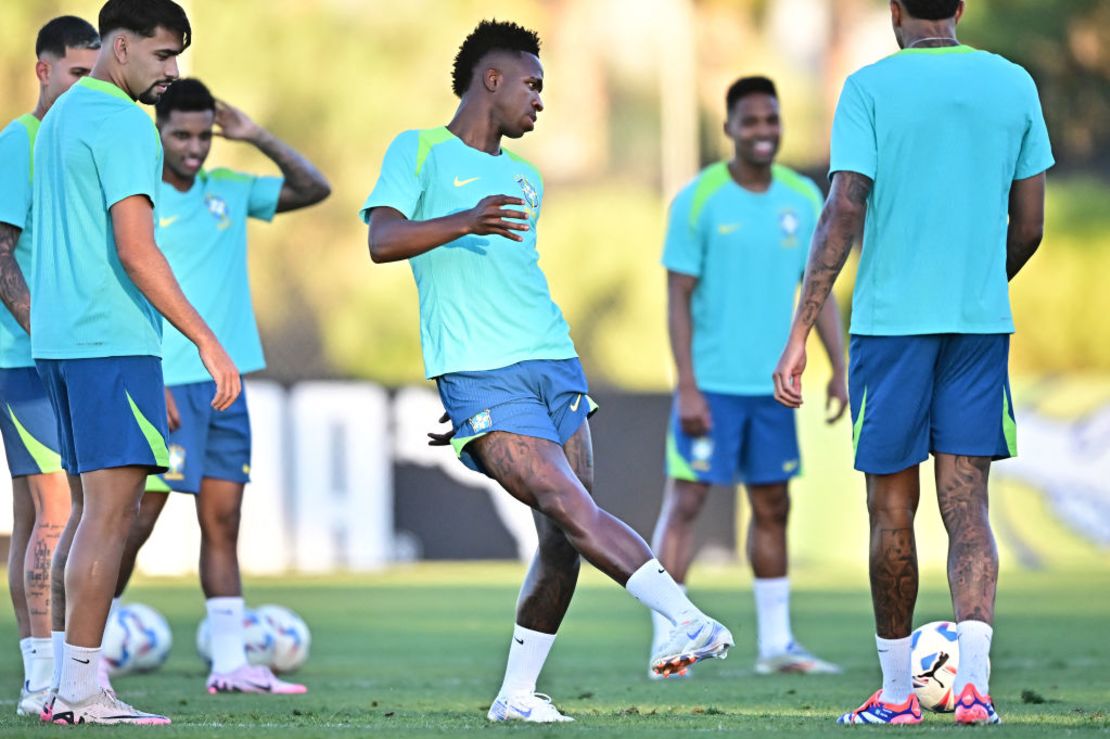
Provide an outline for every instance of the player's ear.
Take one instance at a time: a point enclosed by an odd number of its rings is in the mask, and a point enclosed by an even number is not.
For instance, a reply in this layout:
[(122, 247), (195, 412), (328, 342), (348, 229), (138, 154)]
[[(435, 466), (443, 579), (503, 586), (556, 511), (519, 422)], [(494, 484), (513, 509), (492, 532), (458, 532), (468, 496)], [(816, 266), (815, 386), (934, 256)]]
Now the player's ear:
[(501, 83), (503, 76), (499, 70), (493, 67), (488, 67), (483, 74), (483, 83), (488, 92), (496, 92)]
[(902, 8), (898, 0), (890, 0), (890, 7), (893, 27), (897, 28), (901, 26), (902, 22)]
[(965, 0), (961, 0), (958, 4), (954, 18), (957, 24), (960, 20), (965, 10)]
[(40, 83), (44, 85), (47, 84), (50, 75), (51, 65), (41, 59), (36, 62), (35, 69), (36, 76)]
[(125, 64), (127, 60), (129, 51), (127, 34), (123, 32), (118, 32), (112, 40), (111, 45), (113, 53), (118, 63)]

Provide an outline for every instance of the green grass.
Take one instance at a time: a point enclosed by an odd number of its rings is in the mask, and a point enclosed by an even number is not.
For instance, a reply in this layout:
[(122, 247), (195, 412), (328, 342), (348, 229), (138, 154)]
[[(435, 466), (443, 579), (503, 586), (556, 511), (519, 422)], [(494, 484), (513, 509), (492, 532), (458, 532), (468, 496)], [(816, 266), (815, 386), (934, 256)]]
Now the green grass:
[[(177, 639), (168, 663), (156, 673), (117, 679), (116, 688), (126, 701), (171, 715), (175, 724), (165, 729), (95, 729), (103, 737), (141, 732), (169, 736), (291, 736), (442, 735), (477, 732), (612, 736), (723, 733), (753, 735), (824, 736), (835, 731), (834, 716), (858, 704), (877, 687), (879, 679), (863, 572), (803, 572), (796, 576), (794, 632), (820, 655), (844, 664), (847, 674), (837, 677), (757, 677), (752, 672), (754, 628), (748, 577), (739, 567), (696, 570), (692, 597), (732, 627), (740, 642), (726, 661), (699, 665), (691, 681), (648, 682), (645, 676), (649, 624), (645, 612), (626, 594), (591, 571), (586, 575), (539, 686), (578, 722), (558, 727), (490, 726), (483, 718), (500, 680), (521, 568), (506, 563), (402, 567), (377, 576), (254, 580), (248, 584), (251, 603), (281, 602), (303, 614), (313, 630), (312, 658), (298, 675), (312, 691), (303, 697), (207, 696), (203, 691), (205, 671), (192, 646), (202, 604), (194, 581), (146, 580), (135, 586), (130, 599), (152, 604), (168, 616)], [(1110, 734), (1110, 644), (1105, 640), (1110, 613), (1110, 573), (1097, 569), (1090, 572), (1004, 573), (999, 602), (992, 691), (1006, 724), (1000, 731), (1007, 736)], [(38, 726), (13, 717), (19, 679), (13, 620), (7, 611), (0, 622), (0, 643), (11, 645), (0, 671), (0, 684), (9, 686), (0, 707), (0, 736), (36, 736), (64, 729)], [(918, 623), (948, 616), (951, 610), (939, 576), (928, 575), (917, 612)], [(924, 724), (907, 733), (956, 731), (949, 716), (929, 714)]]

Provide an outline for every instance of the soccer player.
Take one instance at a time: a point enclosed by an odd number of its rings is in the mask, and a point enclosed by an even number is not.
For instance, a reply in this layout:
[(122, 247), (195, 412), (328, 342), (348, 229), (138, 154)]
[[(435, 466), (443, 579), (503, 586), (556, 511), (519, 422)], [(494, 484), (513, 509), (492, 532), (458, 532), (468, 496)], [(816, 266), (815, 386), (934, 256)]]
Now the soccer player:
[(239, 373), (217, 339), (183, 295), (153, 237), (153, 214), (162, 168), (162, 150), (154, 124), (134, 101), (153, 104), (178, 75), (176, 58), (190, 43), (190, 26), (184, 11), (171, 0), (109, 0), (100, 10), (99, 29), (103, 45), (91, 73), (62, 95), (44, 118), (36, 142), (34, 168), (31, 331), (32, 353), (57, 417), (62, 468), (81, 479), (74, 492), (72, 512), (55, 553), (52, 577), (64, 584), (65, 638), (61, 669), (42, 718), (57, 723), (166, 724), (167, 717), (137, 711), (100, 686), (97, 679), (102, 634), (118, 575), (122, 551), (148, 474), (167, 470), (166, 413), (161, 366), (161, 313), (195, 343), (217, 386), (212, 406), (227, 409), (239, 394)]
[(911, 684), (911, 633), (918, 578), (913, 522), (919, 498), (919, 464), (933, 453), (939, 507), (949, 538), (948, 577), (958, 630), (960, 669), (954, 685), (957, 724), (1000, 723), (988, 689), (988, 665), (999, 563), (988, 516), (988, 475), (991, 461), (1016, 455), (1015, 427), (1008, 376), (1009, 335), (1014, 331), (1007, 285), (1032, 255), (1042, 239), (1046, 171), (1054, 162), (1035, 84), (1025, 70), (1001, 57), (960, 44), (955, 28), (965, 6), (961, 0), (895, 0), (891, 5), (893, 28), (901, 51), (849, 76), (843, 89), (833, 124), (830, 171), (832, 189), (815, 235), (798, 312), (775, 374), (776, 397), (792, 408), (802, 404), (800, 379), (806, 363), (805, 340), (862, 226), (864, 248), (855, 287), (851, 328), (849, 382), (857, 469), (865, 473), (871, 532), (870, 578), (883, 685), (869, 700), (839, 718), (840, 723), (918, 723), (922, 714)]
[(675, 625), (668, 640), (652, 659), (652, 668), (667, 675), (705, 658), (723, 657), (733, 641), (729, 631), (693, 606), (635, 531), (597, 506), (589, 493), (593, 483), (588, 388), (565, 321), (537, 264), (536, 229), (545, 190), (535, 166), (501, 146), (503, 137), (517, 139), (533, 129), (541, 111), (544, 77), (537, 34), (512, 23), (485, 20), (464, 40), (454, 61), (453, 90), (462, 101), (448, 126), (401, 133), (388, 148), (377, 183), (360, 213), (369, 226), (369, 250), (374, 263), (410, 260), (419, 293), (422, 344), (427, 378), (434, 378), (452, 426), (452, 441), (463, 462), (497, 480), (509, 493), (535, 510), (540, 546), (521, 590), (504, 682), (488, 713), (489, 721), (569, 721), (534, 687), (575, 589), (581, 555)]
[[(157, 124), (165, 154), (155, 236), (185, 294), (230, 353), (241, 374), (261, 370), (265, 364), (251, 301), (247, 267), (247, 218), (270, 221), (276, 213), (299, 209), (323, 200), (331, 192), (326, 179), (306, 159), (234, 107), (215, 100), (205, 85), (196, 78), (176, 81), (156, 104)], [(169, 430), (169, 470), (161, 477), (151, 477), (124, 554), (116, 594), (121, 596), (133, 569), (136, 553), (151, 533), (171, 490), (193, 494), (201, 531), (200, 577), (211, 631), (212, 671), (207, 681), (208, 692), (304, 693), (305, 686), (279, 681), (266, 666), (248, 666), (243, 631), (244, 606), (237, 553), (238, 534), (244, 486), (249, 480), (251, 453), (250, 426), (245, 392), (226, 411), (216, 412), (208, 405), (215, 389), (196, 349), (179, 331), (168, 327), (163, 336), (163, 362)], [(221, 168), (204, 170), (215, 132), (228, 140), (250, 142), (279, 166), (283, 177), (258, 177)]]
[(8, 563), (8, 577), (24, 662), (24, 679), (16, 714), (38, 716), (48, 695), (53, 669), (50, 599), (50, 562), (71, 508), (68, 481), (61, 465), (55, 416), (31, 355), (30, 329), (30, 299), (27, 283), (31, 258), (32, 155), (40, 121), (59, 96), (92, 69), (100, 44), (98, 33), (87, 21), (70, 15), (52, 19), (39, 30), (35, 47), (40, 99), (32, 112), (15, 119), (0, 134), (0, 159), (6, 163), (0, 171), (0, 298), (8, 311), (0, 311), (0, 424), (13, 490), (13, 527)]
[[(694, 525), (712, 484), (730, 487), (743, 482), (751, 508), (747, 548), (754, 579), (759, 654), (755, 669), (760, 674), (779, 672), (830, 673), (840, 668), (817, 658), (794, 641), (790, 625), (786, 530), (790, 501), (787, 482), (800, 471), (794, 411), (774, 401), (771, 374), (789, 329), (795, 296), (823, 200), (813, 181), (775, 162), (783, 129), (774, 82), (762, 76), (738, 79), (727, 91), (724, 131), (734, 144), (734, 157), (707, 167), (677, 195), (670, 210), (663, 260), (668, 273), (669, 332), (678, 378), (666, 447), (667, 490), (655, 531), (653, 550), (679, 583), (684, 583), (694, 550)], [(827, 404), (837, 406), (828, 422), (841, 418), (847, 406), (843, 341), (836, 299), (828, 300), (816, 323), (832, 365)], [(666, 638), (670, 625), (655, 615), (653, 648)]]

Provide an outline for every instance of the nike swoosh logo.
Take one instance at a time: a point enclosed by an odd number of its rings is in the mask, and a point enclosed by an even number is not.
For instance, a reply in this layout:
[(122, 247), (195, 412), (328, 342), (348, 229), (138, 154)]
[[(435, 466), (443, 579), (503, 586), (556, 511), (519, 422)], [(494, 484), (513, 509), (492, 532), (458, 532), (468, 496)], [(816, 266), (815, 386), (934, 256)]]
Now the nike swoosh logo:
[(265, 684), (259, 684), (254, 682), (248, 681), (244, 681), (249, 685), (253, 687), (266, 692), (271, 692), (272, 686)]
[(529, 718), (534, 710), (529, 708), (527, 711), (517, 708), (512, 709), (521, 716), (525, 718)]
[(473, 182), (477, 181), (480, 177), (475, 177), (464, 180), (461, 180), (456, 176), (453, 183), (455, 187), (462, 187)]
[(660, 568), (658, 571), (659, 574), (663, 574), (665, 572), (665, 568)]
[(81, 659), (73, 657), (72, 659), (77, 662), (84, 664), (90, 664), (91, 659)]
[(573, 412), (577, 412), (582, 396), (580, 393), (576, 398), (574, 402), (570, 406), (570, 410), (573, 414)]
[(163, 228), (167, 228), (174, 224), (179, 218), (179, 216), (173, 216), (165, 218), (159, 218), (159, 227)]
[(697, 630), (693, 632), (687, 632), (686, 635), (691, 640), (695, 639), (704, 629), (706, 625), (702, 624)]
[(718, 227), (718, 233), (722, 235), (727, 235), (735, 232), (741, 228), (741, 224), (723, 224)]
[(514, 637), (515, 641), (519, 644), (522, 645), (524, 644), (524, 640), (517, 638)]

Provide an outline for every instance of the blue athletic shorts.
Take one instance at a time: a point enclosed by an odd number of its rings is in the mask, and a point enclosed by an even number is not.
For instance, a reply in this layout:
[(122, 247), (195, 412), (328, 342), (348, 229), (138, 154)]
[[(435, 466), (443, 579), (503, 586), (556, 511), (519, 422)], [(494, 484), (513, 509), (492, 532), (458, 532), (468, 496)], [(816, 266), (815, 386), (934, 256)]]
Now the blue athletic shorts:
[(166, 411), (160, 358), (149, 356), (128, 356), (61, 360), (36, 359), (37, 368), (56, 414), (62, 467), (70, 474), (127, 466), (148, 467), (153, 472), (163, 472), (168, 466)]
[(760, 485), (784, 482), (800, 472), (800, 458), (794, 411), (780, 404), (771, 396), (750, 396), (716, 393), (703, 393), (709, 406), (711, 419), (710, 433), (706, 436), (692, 437), (683, 432), (678, 414), (677, 395), (672, 406), (667, 443), (666, 474), (673, 479), (728, 486), (739, 484)]
[(563, 445), (570, 439), (597, 406), (588, 396), (587, 381), (578, 358), (561, 360), (528, 360), (499, 369), (484, 371), (449, 373), (436, 378), (441, 400), (455, 430), (453, 445), (461, 461), (469, 468), (485, 473), (480, 464), (466, 449), (468, 443), (493, 431), (500, 431), (545, 439)]
[(892, 474), (921, 463), (932, 453), (1005, 459), (1016, 455), (1016, 432), (1008, 374), (1009, 334), (935, 334), (904, 336), (851, 336), (849, 382), (856, 469), (870, 474)]
[(56, 417), (42, 381), (34, 367), (0, 369), (0, 434), (2, 434), (9, 470), (12, 477), (58, 472), (62, 470), (58, 439), (58, 427)]
[(214, 380), (168, 387), (175, 400), (180, 418), (180, 427), (169, 435), (169, 469), (161, 475), (149, 478), (147, 490), (161, 492), (171, 491), (199, 494), (202, 478), (211, 478), (246, 484), (250, 481), (251, 433), (245, 388), (231, 406), (224, 411), (217, 411), (210, 406), (217, 388)]

